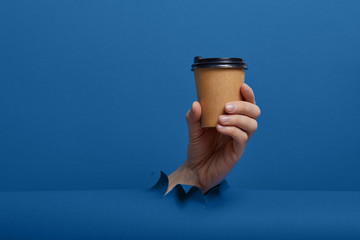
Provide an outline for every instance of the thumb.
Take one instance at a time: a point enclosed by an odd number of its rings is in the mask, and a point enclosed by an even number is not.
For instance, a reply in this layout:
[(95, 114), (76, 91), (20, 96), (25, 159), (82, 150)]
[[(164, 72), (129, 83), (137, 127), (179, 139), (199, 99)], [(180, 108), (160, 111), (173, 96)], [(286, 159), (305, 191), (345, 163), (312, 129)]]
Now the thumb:
[(191, 139), (196, 138), (202, 134), (203, 130), (201, 127), (201, 120), (200, 122), (201, 116), (201, 106), (199, 102), (195, 101), (196, 102), (193, 102), (191, 109), (187, 112), (186, 117), (187, 122), (189, 130), (189, 138)]

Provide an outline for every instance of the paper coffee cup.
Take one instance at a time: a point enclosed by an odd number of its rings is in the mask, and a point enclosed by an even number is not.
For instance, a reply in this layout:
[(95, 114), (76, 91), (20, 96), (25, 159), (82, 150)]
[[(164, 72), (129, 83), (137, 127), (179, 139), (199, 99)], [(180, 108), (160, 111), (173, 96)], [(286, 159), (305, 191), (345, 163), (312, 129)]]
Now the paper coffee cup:
[(194, 71), (198, 100), (202, 108), (201, 125), (203, 128), (208, 127), (216, 127), (219, 116), (225, 113), (224, 108), (226, 103), (228, 102), (241, 100), (240, 88), (244, 81), (246, 64), (242, 58), (209, 58), (195, 57), (192, 67), (192, 71)]

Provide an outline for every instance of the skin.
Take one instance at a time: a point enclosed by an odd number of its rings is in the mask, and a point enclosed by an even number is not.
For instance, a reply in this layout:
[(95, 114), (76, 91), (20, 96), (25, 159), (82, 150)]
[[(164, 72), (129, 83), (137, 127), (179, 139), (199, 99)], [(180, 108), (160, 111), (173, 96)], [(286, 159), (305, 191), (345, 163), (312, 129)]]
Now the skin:
[(240, 91), (243, 101), (238, 101), (230, 102), (225, 105), (225, 114), (219, 117), (219, 124), (214, 128), (201, 128), (200, 121), (202, 112), (200, 103), (196, 101), (193, 103), (191, 109), (187, 112), (186, 116), (189, 132), (188, 156), (185, 162), (174, 172), (169, 177), (169, 182), (168, 189), (165, 195), (173, 189), (178, 184), (183, 184), (196, 186), (200, 188), (204, 194), (213, 187), (220, 183), (231, 171), (244, 153), (247, 143), (256, 130), (258, 125), (256, 120), (260, 115), (260, 108), (256, 105), (255, 100), (254, 92), (245, 82), (241, 87)]

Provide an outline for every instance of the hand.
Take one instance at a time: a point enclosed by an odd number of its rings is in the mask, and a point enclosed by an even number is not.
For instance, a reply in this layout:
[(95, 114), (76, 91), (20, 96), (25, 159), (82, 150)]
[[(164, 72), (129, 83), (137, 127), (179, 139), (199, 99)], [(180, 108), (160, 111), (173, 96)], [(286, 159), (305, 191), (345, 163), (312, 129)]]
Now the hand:
[(169, 185), (166, 194), (177, 184), (184, 184), (198, 186), (204, 194), (210, 189), (220, 183), (231, 171), (243, 154), (248, 141), (257, 129), (257, 123), (256, 119), (260, 116), (260, 109), (255, 103), (255, 97), (253, 91), (245, 82), (241, 87), (240, 91), (243, 101), (228, 102), (225, 106), (225, 110), (226, 114), (219, 117), (219, 124), (214, 128), (201, 128), (200, 122), (201, 116), (201, 106), (198, 102), (194, 102), (191, 109), (186, 115), (189, 131), (189, 135), (188, 156), (184, 164), (169, 176)]

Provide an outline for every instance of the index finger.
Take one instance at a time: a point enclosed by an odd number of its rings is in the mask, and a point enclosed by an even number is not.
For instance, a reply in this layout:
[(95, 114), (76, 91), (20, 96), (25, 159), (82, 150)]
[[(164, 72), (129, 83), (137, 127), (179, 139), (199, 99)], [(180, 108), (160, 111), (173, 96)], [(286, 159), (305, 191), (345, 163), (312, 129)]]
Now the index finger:
[(228, 102), (225, 106), (225, 111), (230, 114), (235, 114), (248, 116), (248, 117), (256, 119), (260, 116), (261, 112), (259, 107), (256, 105), (255, 104), (244, 101), (236, 101), (234, 102)]

